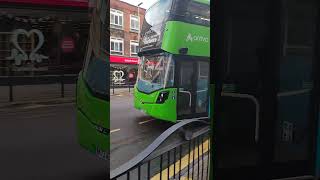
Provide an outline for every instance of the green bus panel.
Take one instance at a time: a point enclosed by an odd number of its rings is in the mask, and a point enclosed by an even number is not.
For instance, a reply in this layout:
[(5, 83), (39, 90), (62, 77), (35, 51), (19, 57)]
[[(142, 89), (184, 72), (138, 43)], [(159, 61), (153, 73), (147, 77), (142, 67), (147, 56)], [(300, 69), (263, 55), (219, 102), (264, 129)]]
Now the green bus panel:
[(162, 45), (161, 49), (170, 53), (175, 54), (180, 54), (180, 49), (184, 48), (188, 48), (188, 51), (186, 55), (193, 56), (210, 57), (210, 27), (209, 27), (176, 21), (167, 21), (165, 29), (163, 36)]
[(110, 148), (109, 139), (109, 132), (105, 133), (102, 133), (97, 130), (97, 128), (102, 127), (106, 129), (110, 129), (109, 119), (109, 115), (110, 109), (109, 111), (110, 104), (108, 101), (97, 98), (92, 95), (88, 89), (84, 81), (81, 73), (80, 72), (77, 87), (77, 118), (78, 140), (81, 146), (82, 146), (89, 151), (93, 153), (97, 153), (97, 150), (104, 152), (109, 152), (109, 146)]
[(198, 2), (204, 4), (210, 5), (210, 0), (193, 0), (194, 2)]
[[(136, 86), (135, 85), (134, 92), (134, 107), (139, 110), (141, 110), (145, 113), (155, 118), (172, 122), (176, 122), (177, 118), (177, 110), (176, 112), (177, 106), (176, 100), (177, 94), (177, 89), (175, 88), (162, 89), (149, 94), (142, 93), (138, 91)], [(169, 96), (167, 100), (162, 104), (156, 104), (156, 101), (161, 91), (169, 91)]]

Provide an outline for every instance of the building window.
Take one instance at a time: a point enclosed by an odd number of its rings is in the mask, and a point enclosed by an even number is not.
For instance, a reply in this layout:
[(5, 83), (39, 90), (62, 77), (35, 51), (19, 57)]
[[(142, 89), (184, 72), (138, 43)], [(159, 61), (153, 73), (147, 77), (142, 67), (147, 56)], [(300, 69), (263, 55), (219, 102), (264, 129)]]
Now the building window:
[(119, 38), (112, 38), (111, 36), (110, 41), (110, 48), (111, 54), (122, 55), (123, 55), (123, 41), (124, 43), (123, 39)]
[(118, 10), (112, 9), (110, 9), (110, 22), (112, 26), (113, 24), (113, 27), (120, 28), (122, 29), (123, 25), (123, 12)]
[(138, 47), (139, 45), (137, 41), (130, 41), (130, 48), (131, 56), (137, 56), (138, 51)]
[(131, 31), (135, 31), (138, 32), (140, 28), (139, 23), (139, 17), (134, 15), (131, 15), (130, 18), (130, 29)]

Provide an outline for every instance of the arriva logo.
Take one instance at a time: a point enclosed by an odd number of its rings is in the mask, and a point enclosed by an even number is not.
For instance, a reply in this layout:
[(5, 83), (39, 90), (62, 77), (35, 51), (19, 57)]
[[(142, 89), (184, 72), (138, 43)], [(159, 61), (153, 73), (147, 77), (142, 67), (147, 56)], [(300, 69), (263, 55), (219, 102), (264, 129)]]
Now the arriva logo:
[(195, 41), (204, 42), (208, 43), (209, 42), (209, 38), (207, 37), (202, 36), (198, 35), (194, 35), (194, 36), (190, 33), (189, 33), (186, 39), (186, 42), (190, 42), (188, 41), (192, 42)]

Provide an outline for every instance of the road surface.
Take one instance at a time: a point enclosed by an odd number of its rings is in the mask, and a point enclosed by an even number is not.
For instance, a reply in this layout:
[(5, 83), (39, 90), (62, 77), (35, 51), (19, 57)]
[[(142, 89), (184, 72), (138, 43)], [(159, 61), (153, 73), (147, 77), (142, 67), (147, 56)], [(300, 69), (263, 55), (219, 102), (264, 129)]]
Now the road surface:
[(111, 96), (111, 107), (110, 111), (111, 127), (111, 146), (110, 163), (111, 169), (114, 169), (132, 158), (139, 153), (144, 149), (155, 139), (164, 131), (172, 125), (171, 123), (163, 122), (152, 118), (137, 110), (133, 106), (133, 95), (129, 95), (128, 93), (123, 94), (125, 95)]
[(107, 171), (106, 166), (107, 162), (99, 159), (82, 149), (77, 143), (76, 138), (75, 109), (74, 104), (62, 104), (58, 105), (41, 107), (33, 106), (22, 109), (13, 109), (0, 112), (0, 179), (9, 180), (67, 180), (105, 180)]
[[(117, 95), (111, 95), (111, 113), (110, 117), (111, 121), (111, 143), (110, 166), (111, 170), (115, 169), (121, 165), (125, 163), (137, 155), (142, 151), (158, 137), (162, 133), (171, 126), (173, 125), (173, 123), (157, 120), (133, 108), (133, 97), (132, 93), (125, 92), (123, 93), (117, 93)], [(177, 132), (168, 139), (165, 142), (160, 148), (161, 148), (170, 144), (181, 142), (182, 139), (179, 132)], [(153, 165), (152, 169), (154, 168), (158, 170), (159, 164), (158, 162)], [(187, 153), (187, 148), (184, 148), (184, 153), (183, 154)]]

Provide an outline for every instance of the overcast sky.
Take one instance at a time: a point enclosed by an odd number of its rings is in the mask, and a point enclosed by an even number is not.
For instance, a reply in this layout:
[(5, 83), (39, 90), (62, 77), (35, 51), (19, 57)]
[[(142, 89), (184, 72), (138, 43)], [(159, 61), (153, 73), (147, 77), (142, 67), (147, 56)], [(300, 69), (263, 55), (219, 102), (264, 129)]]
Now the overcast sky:
[(141, 7), (147, 9), (157, 1), (158, 0), (120, 0), (128, 3), (129, 3), (136, 6), (141, 2), (143, 2), (143, 5), (142, 3)]

